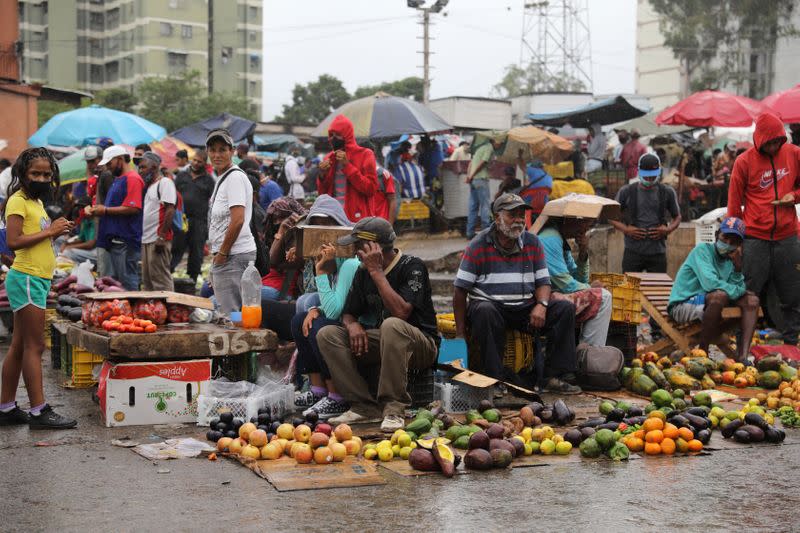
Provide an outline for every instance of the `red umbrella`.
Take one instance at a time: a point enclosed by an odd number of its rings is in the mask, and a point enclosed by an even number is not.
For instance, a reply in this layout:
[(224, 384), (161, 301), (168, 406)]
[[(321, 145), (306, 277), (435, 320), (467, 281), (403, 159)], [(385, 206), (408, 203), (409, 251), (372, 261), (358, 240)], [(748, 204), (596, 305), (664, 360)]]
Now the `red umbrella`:
[(781, 119), (785, 123), (791, 123), (800, 122), (800, 83), (794, 87), (787, 90), (774, 93), (764, 98), (761, 102), (775, 112)]
[(655, 120), (658, 125), (682, 125), (696, 127), (709, 127), (713, 126), (730, 127), (749, 127), (760, 113), (770, 110), (765, 105), (758, 101), (748, 98), (720, 91), (707, 90), (693, 94), (661, 112)]

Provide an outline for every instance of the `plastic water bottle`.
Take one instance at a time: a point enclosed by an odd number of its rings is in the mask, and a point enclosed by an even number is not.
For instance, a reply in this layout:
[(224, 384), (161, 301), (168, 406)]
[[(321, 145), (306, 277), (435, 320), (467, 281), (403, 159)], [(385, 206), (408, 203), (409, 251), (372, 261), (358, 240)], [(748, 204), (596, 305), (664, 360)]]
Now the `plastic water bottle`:
[(262, 311), (261, 304), (261, 287), (262, 283), (260, 274), (254, 265), (254, 261), (250, 261), (242, 276), (241, 283), (242, 315), (242, 327), (250, 329), (260, 328)]

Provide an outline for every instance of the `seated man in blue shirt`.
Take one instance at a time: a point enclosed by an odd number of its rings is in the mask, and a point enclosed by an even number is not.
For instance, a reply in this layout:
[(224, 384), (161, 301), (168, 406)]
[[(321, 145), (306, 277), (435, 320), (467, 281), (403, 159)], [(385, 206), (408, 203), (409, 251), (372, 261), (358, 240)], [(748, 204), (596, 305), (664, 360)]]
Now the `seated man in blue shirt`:
[(741, 308), (741, 340), (738, 344), (738, 361), (744, 362), (749, 352), (759, 308), (759, 297), (747, 290), (742, 272), (742, 246), (745, 233), (745, 224), (740, 218), (728, 217), (722, 222), (714, 243), (700, 243), (691, 251), (677, 273), (669, 299), (668, 311), (673, 320), (680, 324), (702, 320), (699, 348), (706, 351), (709, 345), (717, 340), (723, 332), (721, 328), (723, 307), (735, 305)]

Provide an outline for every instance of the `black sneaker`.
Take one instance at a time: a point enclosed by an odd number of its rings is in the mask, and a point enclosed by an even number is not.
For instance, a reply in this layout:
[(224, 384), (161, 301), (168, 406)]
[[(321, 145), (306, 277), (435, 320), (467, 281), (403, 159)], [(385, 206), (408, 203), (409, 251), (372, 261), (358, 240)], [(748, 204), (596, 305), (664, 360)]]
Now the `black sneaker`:
[(296, 391), (294, 403), (296, 408), (308, 408), (312, 406), (325, 397), (319, 396), (314, 395), (312, 391), (308, 390), (309, 391)]
[(15, 402), (14, 408), (6, 412), (0, 412), (0, 426), (20, 425), (29, 424), (29, 417), (28, 413), (18, 407)]
[(551, 377), (548, 381), (545, 388), (546, 392), (561, 394), (580, 394), (583, 390), (576, 385), (572, 385), (556, 377)]
[(39, 416), (30, 414), (30, 420), (29, 425), (31, 430), (44, 429), (70, 429), (76, 427), (77, 423), (76, 420), (58, 414), (53, 411), (52, 407), (47, 404), (41, 409)]
[(348, 411), (350, 408), (349, 404), (345, 401), (336, 401), (327, 396), (326, 396), (313, 405), (308, 411), (315, 411), (318, 415), (320, 420), (327, 420), (333, 417), (339, 416)]

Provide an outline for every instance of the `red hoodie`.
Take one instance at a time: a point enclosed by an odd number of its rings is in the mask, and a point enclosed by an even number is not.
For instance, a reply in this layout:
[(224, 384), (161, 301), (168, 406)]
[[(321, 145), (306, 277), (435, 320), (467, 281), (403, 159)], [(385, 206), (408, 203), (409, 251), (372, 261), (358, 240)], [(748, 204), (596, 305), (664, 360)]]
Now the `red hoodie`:
[[(354, 223), (368, 216), (374, 216), (372, 198), (377, 191), (377, 180), (375, 156), (372, 150), (360, 146), (356, 143), (353, 126), (350, 120), (343, 115), (339, 115), (334, 118), (329, 127), (329, 132), (337, 133), (345, 139), (345, 150), (348, 161), (341, 170), (347, 178), (344, 209), (349, 219)], [(318, 180), (318, 194), (327, 194), (334, 197), (334, 179), (337, 167), (335, 152), (331, 152), (324, 158), (332, 163), (326, 173), (320, 173)]]
[[(770, 203), (779, 199), (788, 193), (794, 193), (796, 202), (800, 202), (800, 147), (786, 143), (786, 135), (783, 124), (778, 117), (770, 113), (763, 113), (757, 119), (753, 137), (754, 146), (736, 158), (730, 180), (727, 215), (742, 218), (746, 225), (746, 236), (766, 240), (781, 240), (797, 234), (797, 216), (794, 205), (784, 206), (775, 206)], [(776, 154), (772, 158), (760, 152), (760, 146), (774, 138), (782, 138), (784, 142)]]

